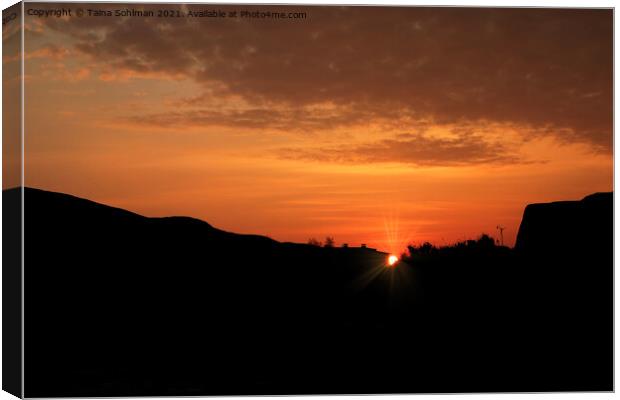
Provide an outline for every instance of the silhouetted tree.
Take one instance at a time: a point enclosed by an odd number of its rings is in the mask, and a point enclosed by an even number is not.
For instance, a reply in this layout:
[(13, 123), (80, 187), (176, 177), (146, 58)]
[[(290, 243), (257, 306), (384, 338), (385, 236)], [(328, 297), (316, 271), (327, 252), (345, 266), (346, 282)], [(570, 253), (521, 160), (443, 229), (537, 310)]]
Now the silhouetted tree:
[(435, 248), (436, 247), (429, 242), (425, 242), (418, 249), (421, 254), (430, 254)]
[(314, 238), (310, 238), (307, 243), (308, 244), (314, 246), (321, 247), (323, 243)]
[(477, 245), (481, 248), (492, 248), (496, 245), (494, 239), (487, 234), (482, 234), (479, 238), (477, 242)]
[(437, 251), (437, 249), (434, 245), (429, 242), (426, 242), (419, 246), (412, 245), (414, 244), (408, 246), (408, 250), (410, 255), (418, 254), (419, 255), (428, 255)]
[(329, 237), (329, 236), (325, 238), (325, 240), (324, 247), (328, 247), (329, 248), (334, 247), (335, 243), (335, 241), (333, 237)]
[(419, 258), (423, 258), (431, 262), (438, 262), (437, 260), (443, 257), (469, 257), (475, 254), (479, 255), (488, 255), (495, 254), (499, 246), (496, 246), (495, 239), (487, 234), (482, 234), (475, 240), (470, 239), (461, 241), (448, 246), (437, 247), (429, 242), (425, 242), (418, 246), (411, 244), (407, 247), (408, 251), (408, 255), (404, 255), (401, 259), (405, 261), (414, 257)]

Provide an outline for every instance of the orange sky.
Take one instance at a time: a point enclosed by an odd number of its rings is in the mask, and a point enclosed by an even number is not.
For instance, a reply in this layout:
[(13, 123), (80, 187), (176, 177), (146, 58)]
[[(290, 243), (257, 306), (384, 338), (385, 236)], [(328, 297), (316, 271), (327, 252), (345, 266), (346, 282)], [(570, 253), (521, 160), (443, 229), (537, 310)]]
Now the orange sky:
[[(304, 11), (306, 20), (81, 17), (57, 18), (26, 17), (26, 88), (26, 185), (77, 195), (151, 216), (186, 215), (200, 218), (223, 230), (267, 235), (281, 241), (305, 242), (310, 237), (334, 236), (337, 243), (366, 244), (391, 252), (403, 251), (406, 242), (446, 244), (488, 233), (495, 236), (497, 224), (505, 226), (505, 242), (513, 246), (523, 209), (527, 203), (581, 198), (595, 191), (612, 191), (612, 12), (608, 10), (479, 9), (273, 6), (231, 6), (218, 9)], [(181, 12), (217, 7), (174, 5)], [(58, 8), (63, 6), (28, 3), (26, 8)], [(91, 8), (124, 9), (124, 5), (96, 5)], [(16, 61), (5, 56), (4, 67)]]

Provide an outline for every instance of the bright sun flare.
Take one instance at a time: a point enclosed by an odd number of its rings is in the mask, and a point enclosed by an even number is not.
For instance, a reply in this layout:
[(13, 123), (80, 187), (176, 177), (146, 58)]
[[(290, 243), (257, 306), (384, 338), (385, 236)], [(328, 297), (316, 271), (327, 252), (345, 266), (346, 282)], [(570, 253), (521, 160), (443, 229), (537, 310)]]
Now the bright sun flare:
[(389, 266), (393, 266), (398, 260), (398, 257), (394, 255), (390, 255), (388, 258), (388, 264)]

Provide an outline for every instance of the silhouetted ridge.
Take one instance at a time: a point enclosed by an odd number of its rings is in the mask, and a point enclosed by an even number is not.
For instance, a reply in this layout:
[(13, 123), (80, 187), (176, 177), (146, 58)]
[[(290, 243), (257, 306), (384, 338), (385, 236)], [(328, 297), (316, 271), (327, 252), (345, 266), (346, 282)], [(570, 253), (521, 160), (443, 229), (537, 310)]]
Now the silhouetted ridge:
[(596, 192), (598, 193), (594, 193), (587, 196), (582, 199), (583, 202), (598, 202), (603, 206), (607, 206), (609, 201), (613, 201), (613, 192)]
[[(86, 213), (100, 217), (133, 218), (146, 218), (138, 214), (119, 208), (106, 205), (72, 195), (56, 192), (27, 187), (24, 190), (24, 201), (34, 201), (57, 211), (65, 211), (73, 213)], [(8, 191), (11, 195), (19, 195), (19, 189), (15, 188)]]
[[(276, 242), (269, 238), (259, 235), (231, 233), (215, 228), (207, 222), (196, 218), (184, 216), (147, 217), (119, 208), (106, 205), (86, 199), (71, 195), (61, 193), (26, 187), (24, 191), (25, 203), (33, 205), (36, 212), (43, 212), (53, 213), (58, 217), (69, 214), (73, 217), (82, 217), (96, 220), (109, 219), (134, 221), (152, 224), (160, 224), (172, 228), (199, 229), (205, 234), (217, 235), (269, 242)], [(11, 189), (7, 191), (9, 196), (19, 196), (19, 189)]]
[(559, 255), (554, 252), (560, 249), (566, 250), (564, 255), (572, 257), (579, 253), (604, 252), (609, 252), (613, 245), (613, 192), (597, 193), (587, 196), (579, 201), (562, 201), (547, 203), (531, 204), (526, 207), (518, 233), (515, 248), (520, 251), (541, 256), (553, 252), (555, 258)]

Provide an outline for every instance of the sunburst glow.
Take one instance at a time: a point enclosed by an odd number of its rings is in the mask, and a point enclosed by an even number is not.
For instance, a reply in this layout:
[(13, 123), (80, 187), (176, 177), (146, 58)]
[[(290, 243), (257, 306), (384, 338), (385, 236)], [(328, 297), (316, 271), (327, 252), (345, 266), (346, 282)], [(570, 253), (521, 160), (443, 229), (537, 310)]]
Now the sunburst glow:
[(388, 266), (393, 266), (398, 261), (398, 257), (394, 255), (390, 255), (388, 258)]

